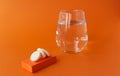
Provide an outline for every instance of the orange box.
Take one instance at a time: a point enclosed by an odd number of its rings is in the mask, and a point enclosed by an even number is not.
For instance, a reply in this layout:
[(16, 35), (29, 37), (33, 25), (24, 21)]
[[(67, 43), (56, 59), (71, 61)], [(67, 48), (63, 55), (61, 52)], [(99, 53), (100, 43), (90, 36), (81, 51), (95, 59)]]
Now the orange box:
[(21, 62), (22, 68), (23, 68), (31, 72), (32, 72), (32, 73), (37, 71), (50, 65), (56, 62), (56, 56), (51, 57), (53, 56), (48, 57), (43, 59), (38, 60), (40, 61), (34, 62), (30, 61), (30, 59), (27, 59)]

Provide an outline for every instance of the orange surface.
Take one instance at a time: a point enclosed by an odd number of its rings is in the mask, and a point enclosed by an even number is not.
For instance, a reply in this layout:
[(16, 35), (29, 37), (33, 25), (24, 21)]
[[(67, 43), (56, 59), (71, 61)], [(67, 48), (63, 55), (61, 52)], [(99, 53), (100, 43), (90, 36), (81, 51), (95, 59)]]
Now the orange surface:
[(32, 62), (29, 58), (25, 60), (24, 59), (21, 63), (22, 68), (23, 68), (29, 71), (30, 72), (36, 72), (51, 65), (52, 63), (53, 65), (56, 61), (56, 56), (52, 57), (51, 56), (43, 59), (40, 59), (40, 60), (36, 62)]
[[(0, 76), (120, 76), (120, 22), (120, 0), (67, 0), (51, 0), (53, 1), (47, 0), (0, 0)], [(71, 54), (63, 53), (57, 46), (55, 42), (55, 32), (57, 24), (58, 18), (58, 14), (60, 10), (61, 9), (81, 9), (85, 10), (88, 28), (89, 41), (88, 45), (84, 50), (84, 51), (78, 54)], [(58, 61), (57, 63), (46, 68), (34, 74), (32, 74), (22, 69), (21, 66), (20, 62), (25, 59), (28, 58), (31, 53), (38, 47), (40, 47), (44, 48), (49, 51), (52, 55), (54, 55), (58, 57)]]

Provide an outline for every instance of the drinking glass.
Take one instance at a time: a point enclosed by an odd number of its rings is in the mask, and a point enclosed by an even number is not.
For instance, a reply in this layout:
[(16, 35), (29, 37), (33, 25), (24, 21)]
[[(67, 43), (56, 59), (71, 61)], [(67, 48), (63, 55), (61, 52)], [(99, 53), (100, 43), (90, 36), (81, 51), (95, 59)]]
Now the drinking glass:
[(59, 47), (65, 52), (70, 53), (77, 53), (82, 51), (87, 44), (88, 42), (87, 26), (86, 24), (85, 13), (83, 10), (71, 10), (69, 11), (65, 10), (61, 10), (59, 14), (59, 18), (56, 32), (56, 42)]

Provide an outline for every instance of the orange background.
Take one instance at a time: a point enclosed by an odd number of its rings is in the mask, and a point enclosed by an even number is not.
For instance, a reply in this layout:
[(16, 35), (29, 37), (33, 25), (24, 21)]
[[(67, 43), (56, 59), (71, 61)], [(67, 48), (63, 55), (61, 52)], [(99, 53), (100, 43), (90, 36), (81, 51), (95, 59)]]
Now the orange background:
[[(0, 76), (120, 76), (120, 46), (119, 48), (120, 40), (120, 4), (119, 6), (120, 2), (119, 0), (67, 0), (69, 1), (63, 0), (11, 0), (0, 0)], [(57, 46), (55, 42), (55, 32), (57, 24), (58, 18), (58, 14), (61, 9), (68, 9), (66, 10), (75, 9), (81, 9), (85, 10), (88, 28), (89, 42), (87, 46), (84, 50), (84, 51), (78, 54), (71, 54), (63, 53)], [(25, 59), (29, 57), (32, 52), (38, 48), (39, 47), (41, 47), (47, 49), (52, 55), (56, 55), (58, 59), (57, 63), (36, 73), (33, 74), (28, 72), (21, 68), (20, 62)]]

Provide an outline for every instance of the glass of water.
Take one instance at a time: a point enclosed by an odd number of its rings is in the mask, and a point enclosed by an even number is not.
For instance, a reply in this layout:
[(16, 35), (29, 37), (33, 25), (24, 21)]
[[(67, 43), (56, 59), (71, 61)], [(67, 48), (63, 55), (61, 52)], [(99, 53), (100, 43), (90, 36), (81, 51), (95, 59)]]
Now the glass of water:
[(85, 12), (82, 10), (71, 10), (69, 11), (65, 10), (61, 10), (59, 14), (59, 18), (56, 32), (56, 42), (59, 47), (65, 52), (72, 53), (77, 53), (82, 51), (87, 44), (88, 43), (88, 39), (87, 28), (85, 17)]

